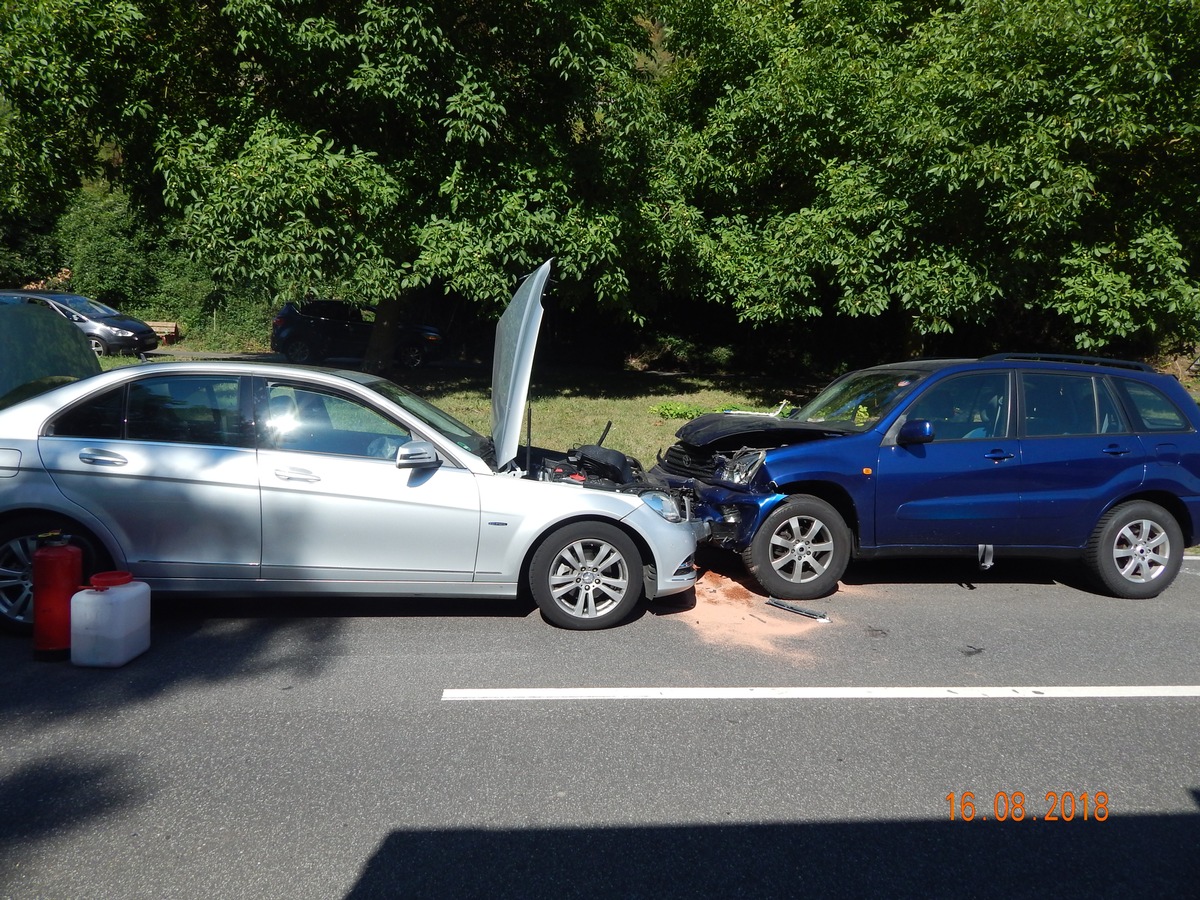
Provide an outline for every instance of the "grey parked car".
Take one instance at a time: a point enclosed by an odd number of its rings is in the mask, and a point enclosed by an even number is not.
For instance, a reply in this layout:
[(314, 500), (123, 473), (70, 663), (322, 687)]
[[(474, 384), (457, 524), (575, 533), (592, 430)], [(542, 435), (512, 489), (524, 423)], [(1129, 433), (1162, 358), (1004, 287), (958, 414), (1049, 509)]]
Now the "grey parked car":
[(45, 305), (76, 325), (85, 335), (97, 356), (121, 353), (135, 354), (155, 350), (159, 344), (159, 337), (147, 323), (126, 315), (103, 303), (77, 294), (46, 290), (26, 290), (2, 289), (0, 293), (0, 302), (24, 301)]
[(594, 465), (584, 481), (555, 476), (564, 468), (545, 452), (518, 454), (518, 440), (541, 312), (540, 300), (550, 262), (526, 279), (499, 323), (493, 378), (493, 435), (488, 439), (429, 403), (386, 380), (361, 373), (284, 365), (218, 362), (136, 365), (93, 375), (0, 410), (0, 621), (22, 626), (31, 616), (30, 561), (38, 533), (61, 528), (84, 550), (85, 569), (124, 568), (159, 592), (407, 595), (453, 597), (512, 597), (526, 586), (548, 619), (567, 628), (596, 629), (623, 621), (642, 595), (652, 598), (689, 590), (695, 584), (694, 549), (703, 526), (682, 516), (673, 495), (641, 478), (621, 482)]

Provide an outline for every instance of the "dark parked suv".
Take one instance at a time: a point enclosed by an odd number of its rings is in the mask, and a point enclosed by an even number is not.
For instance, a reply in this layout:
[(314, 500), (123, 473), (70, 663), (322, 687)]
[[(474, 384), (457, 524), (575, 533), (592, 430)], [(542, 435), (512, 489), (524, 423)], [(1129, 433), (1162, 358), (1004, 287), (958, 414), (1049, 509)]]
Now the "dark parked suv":
[[(374, 323), (375, 308), (371, 307), (357, 307), (344, 302), (327, 300), (311, 300), (301, 304), (286, 303), (272, 322), (271, 349), (285, 355), (290, 362), (297, 364), (314, 364), (328, 358), (344, 358), (361, 359), (365, 355)], [(442, 354), (444, 343), (441, 333), (434, 326), (401, 324), (397, 339), (395, 357), (397, 362), (408, 367), (415, 367)]]
[(93, 351), (99, 356), (117, 353), (140, 353), (155, 350), (159, 344), (159, 337), (147, 323), (124, 314), (104, 304), (81, 295), (49, 290), (23, 290), (6, 289), (0, 291), (0, 299), (12, 302), (29, 302), (44, 305), (73, 323), (85, 334)]
[(832, 592), (852, 557), (976, 555), (985, 568), (1007, 557), (1034, 556), (1083, 559), (1100, 591), (1123, 598), (1153, 598), (1170, 585), (1178, 572), (1185, 547), (1197, 543), (1200, 524), (1200, 419), (1197, 404), (1177, 380), (1140, 363), (1085, 357), (1003, 354), (977, 359), (914, 360), (860, 370), (837, 379), (810, 402), (785, 417), (734, 413), (707, 414), (687, 423), (651, 472), (676, 487), (692, 490), (700, 514), (711, 522), (713, 542), (740, 552), (748, 570), (771, 595), (805, 600)]

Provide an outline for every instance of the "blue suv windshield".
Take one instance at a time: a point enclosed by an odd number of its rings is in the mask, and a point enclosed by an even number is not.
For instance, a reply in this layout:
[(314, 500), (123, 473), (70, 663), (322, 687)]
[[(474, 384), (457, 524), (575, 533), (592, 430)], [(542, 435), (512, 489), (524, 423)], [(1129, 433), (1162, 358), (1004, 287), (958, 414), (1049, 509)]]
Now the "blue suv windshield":
[(834, 382), (810, 402), (792, 412), (788, 418), (807, 423), (820, 423), (849, 431), (865, 431), (872, 427), (914, 389), (930, 372), (921, 370), (893, 369), (882, 370), (872, 369), (852, 373)]

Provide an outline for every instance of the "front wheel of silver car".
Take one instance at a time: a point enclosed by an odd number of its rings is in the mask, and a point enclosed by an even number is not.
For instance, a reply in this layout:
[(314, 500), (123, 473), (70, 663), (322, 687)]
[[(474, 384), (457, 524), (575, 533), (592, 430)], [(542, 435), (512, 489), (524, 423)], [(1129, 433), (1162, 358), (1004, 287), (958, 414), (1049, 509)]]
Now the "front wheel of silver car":
[(82, 580), (85, 584), (91, 574), (112, 567), (107, 554), (93, 537), (70, 521), (56, 516), (38, 515), (0, 525), (0, 626), (9, 631), (26, 632), (32, 629), (34, 612), (33, 556), (38, 546), (39, 535), (58, 530), (70, 536), (70, 542), (82, 551)]
[(1174, 517), (1162, 507), (1146, 501), (1133, 501), (1113, 508), (1097, 523), (1085, 555), (1085, 562), (1103, 591), (1113, 596), (1126, 599), (1147, 599), (1157, 596), (1173, 582), (1181, 567), (1184, 548), (1182, 531)]
[(833, 593), (849, 562), (851, 547), (851, 534), (842, 517), (833, 506), (813, 496), (801, 495), (792, 498), (775, 509), (761, 525), (742, 555), (747, 570), (770, 595), (783, 599), (812, 599)]
[(547, 619), (561, 627), (578, 630), (594, 630), (617, 624), (627, 617), (640, 598), (643, 589), (642, 558), (634, 542), (618, 527), (602, 522), (584, 522), (565, 526), (552, 533), (535, 552), (529, 567), (529, 580), (533, 597)]

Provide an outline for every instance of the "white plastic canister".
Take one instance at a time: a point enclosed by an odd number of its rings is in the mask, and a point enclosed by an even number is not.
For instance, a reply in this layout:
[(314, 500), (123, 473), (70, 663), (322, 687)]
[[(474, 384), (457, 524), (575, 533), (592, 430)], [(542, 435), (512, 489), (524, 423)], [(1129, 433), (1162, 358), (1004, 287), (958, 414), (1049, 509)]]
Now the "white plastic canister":
[(150, 642), (150, 588), (145, 582), (133, 581), (130, 572), (104, 572), (93, 575), (90, 580), (91, 588), (76, 592), (71, 599), (71, 662), (81, 666), (114, 667), (122, 665), (148, 649)]

